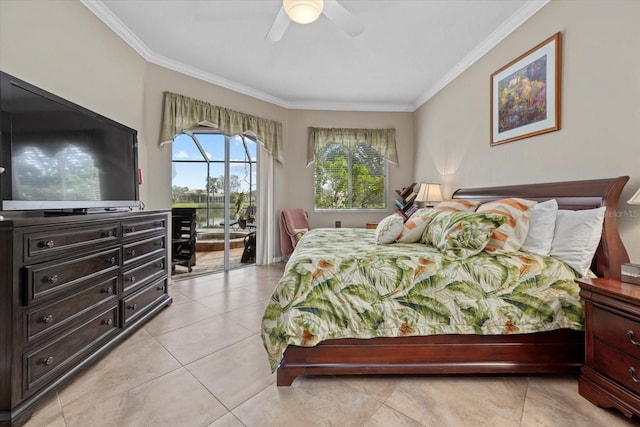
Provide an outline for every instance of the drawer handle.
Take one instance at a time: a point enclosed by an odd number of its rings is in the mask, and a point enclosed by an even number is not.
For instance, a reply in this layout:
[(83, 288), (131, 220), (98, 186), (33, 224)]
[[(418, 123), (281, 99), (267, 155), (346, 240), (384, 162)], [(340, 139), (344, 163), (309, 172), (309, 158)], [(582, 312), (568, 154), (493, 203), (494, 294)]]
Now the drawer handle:
[(41, 360), (41, 363), (45, 365), (49, 365), (53, 364), (54, 360), (55, 359), (51, 356)]
[(51, 275), (53, 276), (49, 276), (45, 279), (50, 283), (52, 283), (52, 284), (57, 282), (59, 278), (57, 275)]
[(40, 245), (41, 247), (52, 248), (56, 245), (55, 244), (53, 240), (51, 240), (44, 242), (40, 242)]
[(54, 320), (54, 316), (50, 314), (41, 318), (42, 322), (46, 323), (50, 323)]
[(135, 280), (135, 276), (131, 276), (125, 279), (127, 281), (134, 282)]
[(102, 233), (103, 238), (104, 237), (113, 237), (114, 233), (113, 234), (113, 230), (109, 230)]
[(109, 294), (112, 293), (112, 288), (110, 287), (106, 287), (108, 288), (103, 288), (101, 289), (101, 293), (105, 293)]
[(135, 227), (131, 226), (130, 227), (126, 227), (125, 230), (126, 233), (133, 233), (135, 231)]
[(108, 263), (112, 264), (112, 265), (116, 263), (116, 257), (114, 256), (111, 257), (106, 259), (105, 261)]
[(158, 221), (154, 223), (154, 227), (164, 227), (164, 222), (162, 221)]
[(163, 292), (165, 291), (165, 287), (162, 285), (158, 286), (157, 289), (159, 291), (163, 291)]
[(159, 268), (164, 268), (164, 262), (158, 262), (160, 263), (156, 263), (155, 266)]
[(130, 256), (135, 256), (135, 252), (136, 253), (134, 249), (130, 249), (132, 250), (127, 251), (127, 255)]
[(113, 323), (113, 321), (110, 317), (109, 319), (104, 320), (103, 319), (102, 324), (108, 325), (106, 326), (111, 326)]
[(631, 368), (630, 366), (629, 371), (631, 375), (631, 379), (635, 382), (633, 383), (640, 383), (640, 378), (639, 380), (635, 374), (635, 370), (632, 366)]
[(640, 342), (636, 341), (635, 339), (635, 335), (633, 331), (631, 330), (630, 329), (627, 333), (628, 337), (629, 337), (630, 341), (633, 345), (640, 346)]
[(128, 307), (128, 309), (135, 310), (137, 309), (137, 304), (133, 303), (135, 304), (130, 304)]
[(154, 242), (154, 245), (157, 246), (163, 247), (163, 242), (161, 241), (157, 241), (159, 242)]

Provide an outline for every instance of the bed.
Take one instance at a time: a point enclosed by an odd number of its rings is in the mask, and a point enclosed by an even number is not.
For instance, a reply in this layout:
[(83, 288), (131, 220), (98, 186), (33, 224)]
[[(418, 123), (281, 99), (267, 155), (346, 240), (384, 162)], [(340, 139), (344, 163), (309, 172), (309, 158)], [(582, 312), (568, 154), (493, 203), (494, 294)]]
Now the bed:
[[(576, 287), (560, 298), (558, 313), (547, 313), (549, 303), (535, 315), (554, 319), (555, 325), (526, 327), (527, 322), (511, 326), (509, 314), (501, 313), (512, 305), (523, 306), (517, 295), (499, 299), (501, 306), (487, 309), (506, 315), (497, 325), (486, 322), (482, 329), (447, 329), (459, 317), (479, 316), (477, 306), (470, 304), (452, 310), (429, 298), (421, 305), (429, 308), (427, 317), (444, 318), (444, 326), (416, 330), (401, 320), (417, 310), (415, 300), (399, 299), (400, 320), (366, 319), (387, 326), (394, 331), (393, 336), (372, 337), (367, 334), (347, 336), (339, 331), (340, 322), (357, 323), (360, 313), (341, 316), (339, 310), (332, 320), (337, 327), (327, 335), (332, 338), (319, 340), (312, 332), (319, 312), (323, 310), (322, 301), (306, 305), (303, 311), (309, 324), (296, 340), (300, 345), (286, 344), (286, 332), (275, 326), (273, 310), (265, 310), (262, 334), (273, 368), (277, 370), (277, 386), (288, 386), (300, 375), (419, 374), (577, 373), (584, 358), (584, 337), (579, 300)], [(451, 198), (483, 202), (514, 197), (540, 202), (555, 199), (560, 209), (583, 210), (605, 207), (601, 238), (590, 269), (596, 276), (620, 278), (620, 265), (629, 259), (617, 230), (617, 206), (621, 192), (629, 177), (619, 178), (457, 190)], [(317, 279), (333, 267), (331, 252), (312, 247), (306, 240), (314, 239), (310, 231), (300, 244), (300, 256), (293, 255), (288, 263), (281, 283), (288, 283), (288, 291), (276, 288), (270, 306), (279, 310), (283, 293), (291, 292), (301, 286), (304, 280), (315, 280), (323, 286), (332, 286), (331, 273), (326, 281)], [(520, 274), (531, 266), (549, 263), (558, 276), (547, 279), (552, 283), (560, 283), (559, 288), (569, 288), (574, 276), (570, 276), (551, 258), (519, 253), (516, 260), (481, 254), (496, 259), (482, 258), (475, 264), (494, 264), (505, 271), (511, 269)], [(408, 245), (397, 244), (377, 247), (386, 256), (398, 256), (398, 264), (411, 264), (411, 275), (423, 274), (424, 269), (453, 268), (449, 260), (445, 263), (425, 253), (414, 255), (403, 253)], [(373, 230), (345, 229), (341, 231), (326, 229), (315, 232), (319, 243), (323, 235), (327, 246), (337, 247), (336, 255), (341, 252), (338, 241), (366, 240)], [(314, 263), (315, 271), (307, 271), (300, 267), (306, 263)], [(448, 292), (459, 283), (447, 283), (443, 292)], [(279, 333), (283, 338), (282, 343), (274, 344)], [(340, 294), (332, 294), (333, 300), (341, 300)], [(556, 290), (548, 286), (544, 295)], [(314, 251), (320, 258), (311, 261)], [(323, 292), (319, 285), (313, 292)], [(469, 268), (466, 264), (462, 267), (468, 274)], [(348, 283), (340, 286), (352, 290)], [(439, 269), (440, 277), (447, 276)], [(367, 298), (359, 294), (361, 301)], [(348, 233), (341, 236), (337, 232)]]

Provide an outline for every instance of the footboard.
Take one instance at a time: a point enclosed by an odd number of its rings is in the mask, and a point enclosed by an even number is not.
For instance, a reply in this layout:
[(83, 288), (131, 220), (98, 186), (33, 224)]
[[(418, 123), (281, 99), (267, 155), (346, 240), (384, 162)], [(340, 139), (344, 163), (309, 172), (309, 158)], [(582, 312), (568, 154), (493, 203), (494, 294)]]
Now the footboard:
[(374, 374), (463, 374), (556, 373), (577, 373), (584, 360), (584, 332), (563, 329), (549, 332), (493, 336), (467, 335), (447, 335), (393, 338), (327, 340), (314, 347), (288, 346), (277, 372), (277, 386), (289, 386), (300, 375), (351, 375)]

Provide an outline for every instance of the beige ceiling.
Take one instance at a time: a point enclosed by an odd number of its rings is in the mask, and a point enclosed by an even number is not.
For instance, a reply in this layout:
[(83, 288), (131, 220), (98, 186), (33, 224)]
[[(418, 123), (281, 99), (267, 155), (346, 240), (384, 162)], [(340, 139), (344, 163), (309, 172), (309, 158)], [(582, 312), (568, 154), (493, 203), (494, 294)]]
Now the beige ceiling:
[(337, 110), (388, 111), (413, 111), (547, 3), (546, 0), (339, 0), (364, 26), (364, 31), (353, 38), (322, 14), (316, 22), (306, 25), (291, 23), (280, 41), (271, 43), (265, 37), (280, 8), (281, 0), (81, 0), (85, 5), (148, 61), (186, 74), (287, 108)]

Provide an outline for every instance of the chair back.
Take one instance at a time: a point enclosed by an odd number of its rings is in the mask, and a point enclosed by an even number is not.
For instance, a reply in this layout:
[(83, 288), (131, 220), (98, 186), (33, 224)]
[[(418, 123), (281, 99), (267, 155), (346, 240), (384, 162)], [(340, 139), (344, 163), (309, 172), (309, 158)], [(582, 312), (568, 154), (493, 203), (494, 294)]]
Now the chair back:
[(281, 248), (282, 254), (286, 256), (292, 253), (297, 243), (305, 232), (311, 229), (308, 220), (308, 213), (303, 209), (296, 208), (292, 209), (284, 209), (281, 211), (280, 220)]

